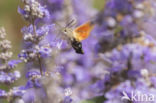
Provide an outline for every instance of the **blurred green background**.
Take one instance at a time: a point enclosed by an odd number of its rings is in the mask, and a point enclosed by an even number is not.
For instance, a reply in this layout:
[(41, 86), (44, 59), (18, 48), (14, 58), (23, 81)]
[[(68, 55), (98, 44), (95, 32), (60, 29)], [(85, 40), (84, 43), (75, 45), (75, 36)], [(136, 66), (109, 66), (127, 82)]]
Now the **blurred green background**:
[(20, 49), (21, 48), (21, 44), (22, 36), (20, 32), (20, 28), (22, 27), (24, 23), (22, 19), (21, 20), (21, 16), (17, 13), (17, 9), (18, 5), (20, 2), (20, 0), (0, 0), (0, 26), (2, 26), (6, 29), (7, 35), (7, 39), (8, 39), (12, 42), (12, 46), (13, 46), (12, 50), (16, 55), (15, 54), (13, 58), (15, 58), (15, 57)]

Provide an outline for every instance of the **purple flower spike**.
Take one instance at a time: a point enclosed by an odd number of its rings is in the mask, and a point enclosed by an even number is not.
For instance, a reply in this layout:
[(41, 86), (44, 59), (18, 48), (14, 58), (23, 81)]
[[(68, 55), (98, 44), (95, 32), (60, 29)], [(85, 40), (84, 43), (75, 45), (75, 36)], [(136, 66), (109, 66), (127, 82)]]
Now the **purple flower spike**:
[(8, 66), (11, 68), (15, 68), (17, 65), (18, 64), (22, 62), (21, 60), (12, 60), (8, 62)]
[(72, 103), (72, 100), (70, 96), (66, 96), (64, 99), (63, 103)]
[(8, 97), (7, 96), (7, 94), (5, 90), (1, 90), (0, 88), (0, 99)]
[(24, 7), (22, 10), (19, 6), (18, 8), (18, 12), (24, 17), (24, 19), (30, 22), (34, 22), (36, 19), (49, 18), (49, 13), (45, 7), (43, 6), (38, 2), (34, 0), (22, 0), (23, 3), (25, 3)]

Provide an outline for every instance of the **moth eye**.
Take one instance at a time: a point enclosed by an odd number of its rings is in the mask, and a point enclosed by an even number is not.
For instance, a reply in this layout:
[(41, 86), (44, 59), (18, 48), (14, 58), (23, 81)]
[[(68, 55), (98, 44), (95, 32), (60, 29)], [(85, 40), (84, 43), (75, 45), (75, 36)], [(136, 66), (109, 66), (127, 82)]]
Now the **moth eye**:
[(64, 32), (67, 33), (67, 30), (65, 28)]

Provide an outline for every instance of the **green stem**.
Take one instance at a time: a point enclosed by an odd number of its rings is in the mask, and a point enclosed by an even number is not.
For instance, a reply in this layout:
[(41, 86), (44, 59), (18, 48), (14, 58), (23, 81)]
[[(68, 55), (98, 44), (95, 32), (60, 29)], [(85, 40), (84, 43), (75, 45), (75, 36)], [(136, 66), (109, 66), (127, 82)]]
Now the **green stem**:
[[(38, 53), (37, 57), (39, 64), (40, 71), (41, 75), (43, 75), (42, 66), (42, 62), (39, 54)], [(34, 35), (37, 37), (36, 29), (35, 22), (33, 19), (33, 27)]]

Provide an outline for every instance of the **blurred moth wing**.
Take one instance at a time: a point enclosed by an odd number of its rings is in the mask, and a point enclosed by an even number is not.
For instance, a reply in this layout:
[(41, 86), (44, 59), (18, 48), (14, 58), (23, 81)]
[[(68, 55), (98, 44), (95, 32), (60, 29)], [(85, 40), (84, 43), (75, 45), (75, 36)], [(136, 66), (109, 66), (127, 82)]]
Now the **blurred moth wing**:
[(73, 33), (73, 38), (71, 40), (71, 44), (74, 49), (76, 53), (80, 54), (84, 54), (82, 47), (82, 45), (81, 41), (87, 38), (89, 38), (87, 37), (91, 34), (90, 33), (94, 26), (92, 22), (88, 22), (80, 26), (73, 30), (72, 35)]
[(91, 22), (88, 22), (80, 26), (75, 29), (74, 28), (73, 34), (74, 38), (79, 41), (81, 41), (87, 38), (89, 38), (87, 37), (91, 34), (90, 33), (92, 30), (94, 26), (95, 25)]
[(70, 43), (73, 48), (74, 49), (76, 53), (80, 54), (84, 54), (82, 47), (82, 45), (81, 41), (87, 38), (89, 37), (87, 36), (89, 36), (92, 29), (93, 29), (94, 25), (92, 22), (88, 22), (82, 25), (81, 25), (78, 27), (74, 29), (71, 28), (71, 25), (73, 25), (73, 21), (72, 21), (68, 23), (65, 28), (62, 29), (63, 34), (65, 34), (64, 36), (68, 42), (69, 43)]

